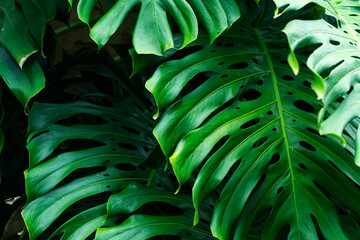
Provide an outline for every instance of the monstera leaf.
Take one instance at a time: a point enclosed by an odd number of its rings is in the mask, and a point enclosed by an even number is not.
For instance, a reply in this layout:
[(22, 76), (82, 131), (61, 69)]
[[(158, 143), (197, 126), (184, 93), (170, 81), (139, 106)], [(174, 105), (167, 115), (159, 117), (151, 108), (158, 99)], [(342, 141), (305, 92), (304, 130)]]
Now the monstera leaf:
[[(216, 239), (212, 236), (207, 224), (201, 222), (197, 227), (192, 227), (192, 220), (194, 211), (190, 195), (175, 195), (172, 193), (150, 188), (140, 184), (132, 183), (119, 193), (111, 196), (107, 206), (109, 219), (116, 217), (122, 214), (130, 214), (147, 204), (153, 203), (152, 209), (158, 205), (154, 204), (165, 203), (171, 205), (179, 210), (171, 211), (165, 208), (162, 211), (163, 216), (153, 216), (141, 214), (135, 214), (131, 216), (119, 225), (105, 228), (101, 228), (97, 231), (96, 238), (100, 240), (119, 239), (148, 239), (155, 236), (176, 236), (182, 239)], [(202, 209), (202, 213), (209, 219), (211, 215), (211, 209)]]
[[(27, 203), (22, 213), (31, 239), (86, 239), (91, 236), (100, 239), (118, 239), (126, 235), (127, 239), (143, 239), (147, 236), (159, 236), (166, 235), (184, 236), (184, 239), (212, 239), (208, 222), (210, 221), (213, 201), (207, 202), (200, 211), (200, 217), (204, 222), (197, 227), (192, 227), (192, 220), (194, 212), (190, 195), (186, 194), (175, 196), (176, 179), (170, 168), (164, 173), (165, 159), (152, 134), (154, 123), (151, 117), (152, 112), (148, 106), (134, 96), (112, 95), (97, 93), (92, 93), (94, 86), (88, 82), (84, 85), (72, 83), (72, 91), (78, 90), (87, 94), (77, 101), (63, 104), (36, 103), (32, 106), (29, 118), (28, 130), (29, 169), (25, 171)], [(121, 83), (128, 95), (133, 91), (126, 79), (119, 79), (120, 73), (113, 72), (115, 63), (104, 53), (98, 54), (94, 51), (85, 50), (66, 63), (81, 71), (84, 77), (97, 74), (95, 78), (104, 78), (100, 85), (109, 84), (104, 81)], [(101, 58), (101, 62), (91, 62), (96, 58)], [(148, 231), (155, 226), (157, 230)], [(85, 58), (89, 60), (84, 64)]]
[[(167, 15), (168, 14), (173, 18), (183, 35), (183, 42), (181, 48), (185, 46), (196, 39), (198, 34), (198, 27), (197, 18), (207, 30), (212, 41), (235, 22), (240, 16), (239, 8), (234, 0), (154, 0), (129, 0), (131, 1), (118, 0), (114, 5), (91, 29), (90, 34), (91, 38), (98, 44), (99, 48), (103, 47), (109, 39), (121, 25), (127, 15), (137, 4), (141, 4), (140, 10), (136, 25), (133, 34), (133, 42), (135, 50), (141, 54), (149, 54), (163, 55), (163, 52), (174, 47), (173, 35)], [(90, 15), (98, 0), (79, 0), (78, 13), (80, 19), (89, 25), (90, 19)]]
[[(352, 157), (335, 138), (319, 136), (317, 126), (317, 114), (321, 106), (310, 86), (313, 78), (311, 71), (303, 67), (296, 77), (286, 61), (288, 52), (285, 35), (281, 31), (289, 18), (307, 16), (308, 8), (300, 12), (286, 14), (274, 20), (270, 12), (275, 10), (269, 2), (263, 2), (259, 8), (250, 2), (240, 6), (243, 17), (227, 33), (222, 35), (211, 45), (198, 42), (204, 48), (181, 59), (169, 61), (160, 66), (145, 85), (153, 94), (159, 110), (155, 117), (160, 116), (160, 120), (154, 130), (154, 134), (158, 140), (164, 152), (169, 159), (180, 185), (184, 184), (195, 170), (200, 167), (193, 189), (194, 207), (198, 209), (205, 196), (216, 189), (220, 189), (221, 193), (215, 205), (211, 223), (211, 229), (214, 236), (220, 239), (248, 239), (253, 238), (272, 239), (348, 239), (352, 235), (345, 230), (343, 215), (359, 218), (360, 208), (357, 203), (359, 198), (360, 170), (355, 168)], [(195, 225), (199, 216), (195, 214)]]
[(55, 17), (57, 7), (67, 8), (68, 4), (65, 0), (59, 1), (29, 0), (21, 1), (18, 3), (13, 0), (5, 0), (0, 2), (0, 74), (9, 88), (26, 109), (28, 103), (31, 98), (44, 88), (45, 84), (45, 77), (39, 63), (35, 58), (30, 56), (39, 51), (44, 55), (43, 48), (43, 41), (47, 23)]
[[(29, 141), (28, 145), (30, 160), (30, 168), (25, 172), (26, 178), (26, 191), (29, 202), (22, 213), (32, 239), (37, 237), (55, 221), (64, 210), (76, 202), (87, 197), (102, 193), (118, 191), (133, 181), (146, 182), (150, 171), (143, 171), (135, 166), (144, 160), (148, 151), (155, 145), (154, 141), (147, 135), (151, 133), (150, 121), (140, 117), (145, 114), (131, 102), (124, 101), (120, 102), (115, 99), (111, 99), (114, 107), (105, 107), (82, 101), (66, 104), (46, 104), (36, 103), (32, 108), (29, 121)], [(93, 124), (78, 124), (67, 126), (58, 123), (72, 117), (80, 119), (84, 118), (95, 119)], [(75, 145), (80, 145), (80, 149), (71, 149)], [(90, 217), (87, 221), (91, 221), (91, 211), (86, 214)], [(130, 111), (132, 115), (124, 114)], [(90, 234), (96, 229), (90, 230)]]
[[(303, 21), (295, 20), (290, 22), (284, 30), (288, 37), (290, 44), (291, 53), (289, 57), (291, 65), (296, 73), (298, 70), (298, 66), (294, 52), (295, 51), (305, 46), (320, 44), (316, 46), (316, 50), (311, 53), (307, 61), (307, 65), (316, 74), (316, 79), (312, 86), (316, 93), (319, 99), (322, 99), (324, 106), (319, 115), (320, 131), (321, 134), (332, 134), (340, 138), (343, 143), (345, 142), (342, 132), (349, 122), (360, 116), (357, 106), (359, 103), (358, 98), (359, 92), (359, 88), (358, 84), (359, 80), (360, 53), (359, 49), (360, 43), (360, 7), (358, 3), (354, 1), (304, 1), (302, 5), (299, 2), (294, 5), (294, 1), (283, 1), (275, 0), (279, 8), (286, 4), (291, 4), (285, 10), (294, 10), (300, 8), (308, 2), (314, 2), (325, 8), (325, 19), (328, 15), (336, 19), (335, 27), (323, 19), (311, 21)], [(331, 115), (326, 116), (325, 113), (332, 103), (338, 100), (342, 102)], [(360, 152), (359, 137), (357, 137), (357, 143), (355, 159), (356, 164), (360, 166)]]

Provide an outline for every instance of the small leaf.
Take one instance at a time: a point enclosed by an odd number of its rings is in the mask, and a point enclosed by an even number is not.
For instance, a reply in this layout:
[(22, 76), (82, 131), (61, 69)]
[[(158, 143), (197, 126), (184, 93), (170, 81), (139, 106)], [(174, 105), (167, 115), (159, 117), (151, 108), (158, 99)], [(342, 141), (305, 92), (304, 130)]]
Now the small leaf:
[[(29, 56), (38, 51), (38, 48), (34, 41), (29, 34), (26, 22), (21, 12), (17, 8), (14, 1), (10, 0), (4, 0), (0, 2), (0, 43), (7, 49), (18, 65), (22, 68), (25, 62)], [(11, 41), (8, 40), (11, 39)]]
[(45, 85), (45, 77), (43, 72), (38, 62), (33, 58), (29, 59), (21, 70), (18, 65), (14, 61), (4, 47), (0, 46), (0, 74), (9, 88), (12, 92), (22, 104), (26, 108), (28, 103), (30, 99), (40, 91)]

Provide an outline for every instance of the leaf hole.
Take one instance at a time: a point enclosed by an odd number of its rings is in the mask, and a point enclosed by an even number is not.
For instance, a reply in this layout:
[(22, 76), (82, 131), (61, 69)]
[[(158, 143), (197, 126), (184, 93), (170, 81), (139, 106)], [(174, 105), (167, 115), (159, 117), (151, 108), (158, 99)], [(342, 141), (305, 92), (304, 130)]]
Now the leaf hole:
[(294, 79), (295, 78), (289, 75), (283, 75), (281, 78), (284, 80), (289, 81), (293, 81)]
[(278, 195), (283, 191), (284, 187), (282, 185), (277, 191), (277, 195)]
[(114, 167), (119, 170), (126, 171), (134, 171), (136, 170), (136, 166), (133, 165), (128, 163), (118, 163), (120, 164), (116, 164)]
[(223, 74), (225, 75), (221, 75), (221, 78), (226, 78), (230, 75), (227, 74)]
[(310, 151), (316, 151), (316, 148), (312, 145), (305, 141), (300, 141), (299, 144), (306, 149)]
[(319, 240), (326, 240), (326, 239), (323, 235), (320, 229), (319, 224), (317, 220), (313, 214), (310, 214), (310, 217), (315, 227), (317, 235)]
[(299, 109), (303, 111), (304, 111), (315, 114), (315, 110), (313, 106), (306, 102), (302, 100), (297, 100), (295, 101), (294, 101), (293, 105)]
[(227, 67), (227, 68), (232, 70), (235, 69), (244, 69), (248, 67), (248, 63), (244, 62), (237, 62), (239, 63), (232, 64)]
[(277, 163), (280, 159), (280, 155), (277, 153), (275, 153), (272, 157), (269, 163), (272, 164), (273, 164)]
[(304, 80), (303, 85), (309, 88), (311, 88), (311, 83), (309, 81), (305, 81)]
[(275, 239), (278, 240), (287, 240), (289, 239), (290, 227), (290, 223), (289, 225), (288, 223), (284, 225), (279, 231)]
[(307, 170), (308, 168), (302, 163), (297, 164), (300, 165), (298, 166), (304, 170)]
[(255, 148), (259, 147), (265, 143), (268, 139), (268, 137), (264, 137), (260, 139), (253, 144), (253, 148)]
[(226, 43), (222, 46), (227, 47), (234, 47), (234, 44), (230, 42)]
[(134, 134), (139, 135), (141, 134), (139, 131), (131, 127), (123, 126), (120, 127), (127, 131)]
[(123, 148), (130, 150), (136, 150), (139, 149), (135, 146), (131, 144), (127, 143), (118, 143), (117, 145)]
[(330, 44), (334, 45), (335, 46), (341, 45), (340, 44), (340, 42), (335, 40), (330, 40)]
[(260, 122), (260, 118), (256, 118), (254, 119), (253, 119), (245, 123), (240, 126), (240, 129), (245, 129), (250, 127)]
[(203, 223), (209, 226), (210, 226), (210, 222), (202, 218), (198, 219)]
[(239, 98), (239, 101), (248, 101), (257, 99), (261, 97), (263, 95), (260, 92), (254, 89), (248, 89), (250, 90), (246, 90)]

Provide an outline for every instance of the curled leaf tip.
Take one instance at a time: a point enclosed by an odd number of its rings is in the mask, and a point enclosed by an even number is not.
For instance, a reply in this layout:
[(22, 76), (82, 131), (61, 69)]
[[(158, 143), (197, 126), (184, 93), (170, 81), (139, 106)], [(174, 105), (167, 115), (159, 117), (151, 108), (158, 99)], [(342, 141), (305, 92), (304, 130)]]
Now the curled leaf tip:
[(193, 226), (196, 226), (198, 224), (199, 220), (199, 212), (197, 208), (195, 208), (195, 212), (194, 217)]
[(38, 51), (34, 51), (28, 54), (22, 58), (21, 59), (19, 63), (20, 70), (21, 68), (22, 70), (24, 63), (25, 65), (26, 60), (33, 54), (37, 52)]

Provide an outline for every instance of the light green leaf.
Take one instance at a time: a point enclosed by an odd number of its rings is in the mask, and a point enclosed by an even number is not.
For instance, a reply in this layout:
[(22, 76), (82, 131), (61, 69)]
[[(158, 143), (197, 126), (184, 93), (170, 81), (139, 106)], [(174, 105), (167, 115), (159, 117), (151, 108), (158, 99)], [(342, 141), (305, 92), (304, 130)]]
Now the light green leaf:
[[(312, 21), (304, 21), (296, 20), (292, 21), (285, 27), (284, 31), (287, 35), (290, 43), (292, 59), (295, 59), (295, 51), (303, 47), (311, 45), (320, 44), (313, 53), (311, 53), (307, 61), (309, 68), (315, 73), (316, 77), (312, 87), (317, 94), (318, 98), (323, 100), (324, 107), (319, 114), (320, 134), (331, 134), (336, 136), (345, 144), (345, 140), (342, 133), (347, 124), (360, 115), (356, 107), (359, 103), (358, 98), (358, 89), (360, 60), (360, 18), (360, 6), (356, 3), (352, 1), (330, 1), (326, 3), (331, 7), (326, 7), (326, 13), (336, 19), (335, 27), (323, 19)], [(325, 113), (332, 103), (340, 99), (344, 100), (331, 115), (327, 115)], [(355, 159), (356, 164), (360, 166), (360, 145), (357, 144)], [(358, 136), (356, 142), (360, 141)], [(325, 115), (328, 119), (324, 120)]]
[[(287, 63), (286, 37), (281, 32), (287, 20), (295, 15), (298, 19), (301, 12), (285, 14), (274, 21), (270, 12), (274, 9), (265, 2), (258, 7), (254, 4), (242, 10), (251, 14), (252, 23), (244, 19), (230, 29), (228, 33), (221, 36), (211, 46), (203, 45), (204, 49), (178, 60), (170, 61), (160, 66), (145, 85), (153, 94), (160, 110), (168, 106), (153, 132), (164, 152), (168, 156), (180, 185), (187, 181), (193, 172), (201, 166), (193, 190), (194, 207), (198, 209), (204, 197), (222, 184), (220, 197), (216, 202), (210, 228), (214, 236), (220, 239), (229, 239), (231, 230), (235, 229), (234, 239), (279, 239), (283, 237), (287, 239), (319, 239), (322, 234), (325, 239), (347, 239), (340, 221), (338, 208), (344, 209), (359, 217), (360, 209), (356, 201), (359, 197), (360, 170), (355, 168), (351, 157), (334, 138), (320, 136), (317, 132), (317, 113), (321, 106), (310, 86), (313, 80), (311, 72), (303, 66), (296, 77)], [(256, 227), (260, 230), (254, 233), (250, 230)], [(198, 222), (197, 214), (194, 222)], [(305, 8), (303, 13), (309, 12)], [(197, 81), (193, 83), (194, 76)]]

